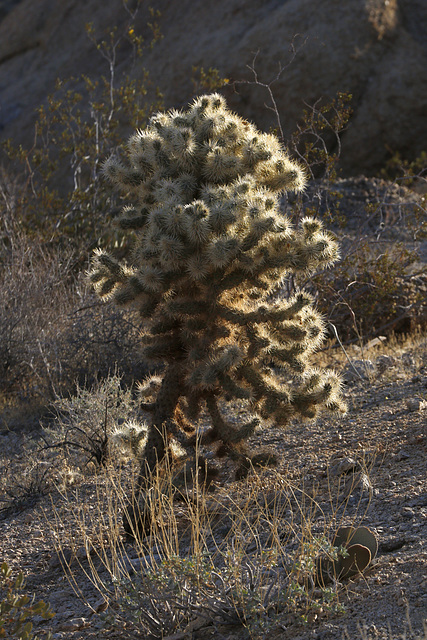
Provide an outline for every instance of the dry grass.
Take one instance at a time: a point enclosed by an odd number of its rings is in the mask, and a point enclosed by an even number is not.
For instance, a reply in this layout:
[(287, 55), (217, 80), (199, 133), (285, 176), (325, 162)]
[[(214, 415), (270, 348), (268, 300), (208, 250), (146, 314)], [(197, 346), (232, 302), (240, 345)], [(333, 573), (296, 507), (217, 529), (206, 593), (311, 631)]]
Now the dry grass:
[[(147, 536), (131, 544), (122, 536), (122, 515), (128, 504), (129, 489), (134, 483), (134, 465), (131, 461), (118, 463), (115, 455), (103, 468), (87, 462), (87, 455), (78, 447), (64, 447), (60, 457), (57, 449), (47, 449), (41, 457), (37, 443), (25, 442), (27, 456), (20, 456), (21, 477), (14, 461), (13, 476), (16, 485), (11, 507), (17, 512), (30, 506), (35, 496), (33, 490), (45, 469), (43, 492), (51, 491), (54, 517), (50, 516), (47, 529), (55, 532), (55, 545), (68, 578), (81, 598), (92, 607), (101, 598), (109, 605), (104, 614), (104, 633), (111, 636), (153, 638), (226, 637), (245, 638), (286, 637), (284, 628), (295, 629), (296, 635), (325, 624), (343, 606), (351, 605), (353, 584), (336, 580), (322, 590), (313, 580), (318, 555), (335, 553), (331, 546), (334, 533), (341, 524), (361, 524), (369, 505), (368, 496), (348, 489), (348, 481), (358, 483), (359, 477), (345, 478), (345, 492), (340, 478), (325, 469), (328, 498), (318, 492), (319, 473), (312, 481), (294, 468), (292, 472), (265, 470), (241, 483), (232, 482), (232, 468), (225, 465), (215, 494), (196, 482), (183, 485), (179, 467), (166, 468), (156, 476), (148, 501), (152, 523)], [(417, 373), (425, 362), (425, 335), (418, 333), (405, 342), (399, 338), (329, 350), (318, 354), (322, 365), (346, 369), (349, 360), (377, 361), (378, 357), (392, 355), (403, 362), (381, 373), (381, 384), (395, 381), (403, 371), (400, 366)], [(82, 391), (67, 399), (58, 397), (57, 436), (74, 425), (81, 429), (102, 426), (105, 415), (105, 399), (110, 391), (131, 397), (114, 377)], [(382, 459), (357, 454), (367, 479), (377, 473)], [(376, 634), (372, 626), (360, 629), (360, 637), (372, 640), (398, 640), (396, 633), (387, 639), (381, 626)], [(367, 389), (376, 383), (377, 370), (369, 368), (359, 383)], [(113, 432), (121, 413), (119, 401), (118, 412), (108, 422), (108, 433)], [(406, 639), (417, 640), (422, 637), (407, 625)], [(3, 452), (3, 479), (7, 479), (7, 452)], [(347, 502), (351, 495), (359, 496), (358, 502)], [(385, 456), (387, 451), (379, 446), (377, 455)]]
[[(190, 630), (199, 629), (209, 637), (222, 638), (232, 631), (243, 638), (265, 638), (272, 632), (296, 623), (312, 623), (340, 610), (345, 587), (336, 578), (330, 585), (322, 586), (316, 582), (316, 563), (319, 557), (336, 557), (337, 550), (332, 544), (335, 531), (342, 524), (355, 524), (363, 519), (362, 506), (351, 518), (347, 511), (347, 498), (333, 494), (332, 484), (328, 513), (323, 512), (314, 489), (294, 485), (281, 474), (269, 470), (253, 476), (243, 483), (226, 482), (213, 494), (195, 480), (190, 486), (178, 489), (176, 485), (176, 468), (167, 468), (157, 475), (148, 496), (151, 524), (146, 536), (142, 538), (136, 534), (136, 539), (132, 545), (122, 536), (121, 515), (128, 507), (128, 491), (134, 480), (129, 467), (109, 470), (94, 480), (91, 500), (77, 489), (67, 493), (60, 508), (55, 509), (58, 552), (73, 588), (83, 597), (82, 583), (89, 581), (110, 606), (104, 620), (107, 628), (126, 630), (130, 637), (155, 638), (191, 638)], [(65, 518), (68, 526), (62, 527)]]

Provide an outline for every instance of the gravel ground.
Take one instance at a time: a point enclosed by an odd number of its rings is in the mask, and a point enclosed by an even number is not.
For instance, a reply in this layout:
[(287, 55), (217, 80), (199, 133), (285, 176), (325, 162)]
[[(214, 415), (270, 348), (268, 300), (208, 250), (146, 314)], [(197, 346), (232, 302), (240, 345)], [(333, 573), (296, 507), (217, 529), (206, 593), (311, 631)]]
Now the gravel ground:
[[(408, 627), (408, 614), (415, 634), (421, 634), (427, 612), (427, 509), (426, 449), (427, 403), (427, 341), (419, 335), (415, 341), (400, 345), (396, 342), (366, 348), (361, 356), (353, 346), (348, 353), (352, 366), (338, 351), (321, 355), (326, 361), (343, 370), (349, 411), (344, 418), (323, 418), (312, 424), (293, 423), (283, 432), (270, 428), (254, 438), (254, 445), (266, 445), (281, 454), (281, 461), (276, 471), (295, 487), (304, 487), (308, 495), (314, 492), (319, 514), (312, 518), (314, 531), (350, 523), (363, 524), (371, 528), (378, 537), (380, 551), (365, 575), (343, 582), (339, 597), (346, 611), (339, 615), (317, 615), (305, 627), (288, 617), (270, 636), (278, 640), (314, 638), (336, 640), (343, 638), (398, 638)], [(0, 556), (12, 566), (25, 572), (28, 590), (51, 603), (56, 615), (51, 622), (40, 624), (40, 635), (50, 627), (56, 639), (67, 638), (128, 637), (101, 630), (98, 615), (89, 609), (87, 602), (95, 609), (103, 608), (103, 599), (79, 568), (79, 561), (86, 553), (80, 547), (73, 555), (68, 544), (75, 525), (75, 513), (88, 512), (97, 501), (96, 483), (92, 476), (77, 478), (69, 471), (78, 491), (78, 502), (75, 493), (52, 492), (31, 506), (31, 499), (14, 513), (4, 512), (0, 525)], [(21, 447), (29, 433), (1, 432), (2, 469), (18, 477), (25, 459)], [(75, 574), (83, 599), (75, 594), (64, 573), (55, 550), (59, 542), (69, 559), (75, 562)], [(208, 626), (183, 637), (242, 638), (237, 629), (214, 631)], [(55, 521), (55, 513), (61, 513), (61, 522)], [(358, 629), (365, 624), (365, 633)], [(285, 511), (278, 517), (286, 519)], [(234, 489), (229, 485), (230, 496)]]

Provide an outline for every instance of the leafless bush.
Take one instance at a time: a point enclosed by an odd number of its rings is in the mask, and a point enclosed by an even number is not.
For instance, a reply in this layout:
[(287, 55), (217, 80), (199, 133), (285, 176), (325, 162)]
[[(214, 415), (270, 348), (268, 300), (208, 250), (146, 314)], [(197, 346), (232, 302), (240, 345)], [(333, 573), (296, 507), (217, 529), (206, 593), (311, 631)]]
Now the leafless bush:
[(76, 380), (89, 383), (97, 377), (107, 376), (119, 364), (129, 380), (145, 371), (143, 363), (138, 362), (138, 329), (131, 315), (112, 309), (98, 302), (87, 288), (82, 274), (76, 277), (73, 271), (75, 256), (63, 249), (51, 249), (35, 240), (9, 229), (7, 240), (2, 247), (0, 267), (1, 276), (0, 289), (0, 371), (2, 392), (8, 394), (17, 394), (21, 397), (51, 397), (71, 390)]
[[(283, 205), (288, 216), (296, 222), (305, 215), (322, 218), (336, 233), (340, 242), (342, 259), (331, 269), (318, 274), (308, 282), (296, 282), (292, 279), (284, 284), (283, 293), (288, 296), (296, 286), (310, 288), (317, 297), (319, 306), (345, 341), (356, 341), (395, 331), (407, 333), (427, 323), (426, 293), (427, 289), (425, 243), (427, 228), (427, 165), (425, 152), (411, 162), (404, 161), (395, 153), (381, 174), (387, 179), (358, 177), (347, 180), (339, 178), (340, 168), (341, 138), (352, 115), (352, 95), (339, 92), (333, 100), (319, 100), (313, 105), (307, 104), (300, 122), (288, 143), (289, 151), (302, 163), (311, 180), (306, 193), (284, 198)], [(273, 113), (276, 128), (284, 144), (282, 120), (284, 116), (275, 98), (274, 87), (305, 43), (296, 41), (290, 44), (288, 64), (278, 64), (278, 73), (267, 81), (259, 77), (256, 67), (258, 52), (248, 66), (253, 79), (233, 82), (234, 89), (239, 91), (242, 85), (249, 85), (252, 89), (263, 91), (266, 99), (265, 107)]]

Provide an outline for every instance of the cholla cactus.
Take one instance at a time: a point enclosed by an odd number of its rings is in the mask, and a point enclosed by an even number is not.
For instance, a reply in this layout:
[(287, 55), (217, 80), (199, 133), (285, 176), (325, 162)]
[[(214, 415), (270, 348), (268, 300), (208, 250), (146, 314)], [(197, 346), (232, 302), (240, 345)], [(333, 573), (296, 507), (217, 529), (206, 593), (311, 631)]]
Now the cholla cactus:
[[(133, 250), (126, 266), (102, 251), (97, 251), (90, 276), (101, 298), (111, 297), (118, 305), (136, 304), (144, 321), (144, 358), (166, 366), (153, 399), (144, 406), (152, 412), (139, 478), (139, 490), (146, 490), (153, 470), (164, 459), (171, 439), (178, 440), (190, 455), (197, 443), (208, 443), (217, 455), (230, 455), (238, 464), (237, 475), (244, 476), (251, 464), (265, 461), (264, 455), (251, 456), (243, 445), (261, 423), (283, 426), (296, 415), (313, 419), (321, 408), (343, 411), (339, 378), (331, 371), (323, 372), (309, 366), (310, 356), (323, 341), (324, 325), (309, 294), (301, 291), (288, 300), (271, 295), (289, 274), (309, 273), (332, 264), (339, 257), (336, 242), (317, 219), (304, 218), (296, 229), (279, 210), (279, 192), (303, 189), (305, 181), (302, 169), (285, 154), (276, 136), (258, 132), (254, 126), (228, 110), (221, 94), (200, 96), (187, 110), (155, 114), (146, 129), (139, 131), (129, 140), (126, 164), (112, 157), (105, 163), (105, 174), (138, 204), (124, 208), (118, 224), (133, 234)], [(236, 399), (247, 404), (248, 418), (240, 425), (229, 423), (223, 403)], [(211, 429), (201, 434), (191, 431), (188, 420), (195, 421), (203, 405), (211, 419)]]

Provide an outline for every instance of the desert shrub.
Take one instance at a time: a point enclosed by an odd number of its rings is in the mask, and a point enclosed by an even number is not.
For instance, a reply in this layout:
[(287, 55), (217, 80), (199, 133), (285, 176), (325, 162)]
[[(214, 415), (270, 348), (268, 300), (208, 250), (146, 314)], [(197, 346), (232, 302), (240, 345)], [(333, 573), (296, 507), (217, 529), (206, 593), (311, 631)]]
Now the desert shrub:
[[(129, 638), (162, 638), (194, 631), (195, 635), (212, 634), (216, 637), (227, 637), (231, 634), (260, 640), (286, 626), (301, 632), (301, 626), (344, 610), (340, 600), (344, 585), (336, 579), (325, 585), (317, 581), (318, 559), (333, 561), (345, 555), (343, 550), (333, 545), (335, 520), (323, 508), (338, 507), (342, 516), (344, 505), (331, 499), (320, 505), (310, 491), (292, 483), (282, 474), (269, 469), (249, 477), (243, 483), (230, 481), (213, 494), (201, 483), (198, 492), (177, 492), (174, 486), (173, 464), (155, 475), (149, 500), (153, 515), (148, 535), (129, 545), (123, 537), (117, 521), (117, 514), (126, 501), (121, 474), (111, 471), (104, 479), (98, 478), (97, 502), (82, 507), (80, 494), (67, 502), (67, 509), (72, 511), (72, 532), (62, 530), (62, 545), (85, 546), (86, 556), (80, 559), (80, 567), (69, 567), (68, 574), (78, 590), (80, 571), (88, 573), (110, 607), (101, 615), (108, 633), (120, 629)], [(56, 526), (62, 521), (58, 510)]]
[[(0, 566), (0, 638), (15, 638), (21, 640), (38, 640), (33, 634), (33, 624), (31, 619), (38, 615), (45, 620), (52, 618), (55, 614), (50, 610), (49, 606), (42, 601), (35, 603), (35, 598), (22, 593), (25, 585), (23, 573), (19, 573), (16, 578), (12, 578), (12, 571), (5, 561)], [(48, 639), (52, 636), (49, 634)]]
[[(147, 42), (137, 33), (136, 20), (141, 3), (123, 3), (127, 18), (120, 32), (115, 28), (103, 38), (96, 34), (93, 25), (86, 25), (87, 33), (106, 68), (106, 72), (95, 79), (82, 76), (58, 81), (54, 92), (38, 110), (33, 146), (28, 150), (9, 141), (3, 145), (9, 170), (2, 169), (0, 176), (1, 211), (0, 234), (0, 356), (1, 390), (8, 395), (51, 399), (57, 394), (70, 392), (76, 380), (81, 384), (94, 382), (97, 376), (105, 376), (113, 370), (119, 352), (128, 381), (144, 372), (144, 367), (135, 357), (136, 326), (131, 315), (109, 309), (95, 299), (79, 277), (92, 247), (104, 242), (98, 221), (108, 212), (114, 215), (118, 208), (117, 198), (101, 175), (101, 161), (116, 148), (126, 128), (143, 126), (148, 116), (159, 103), (160, 95), (152, 102), (147, 98), (148, 74), (144, 72), (136, 80), (132, 77), (136, 60), (140, 62), (146, 49), (159, 39), (158, 13), (150, 9), (148, 21), (153, 37)], [(119, 249), (124, 235), (113, 231), (107, 238)], [(131, 350), (132, 358), (125, 356)]]
[(313, 279), (321, 298), (318, 304), (323, 311), (329, 307), (328, 320), (338, 329), (343, 340), (352, 341), (381, 334), (389, 334), (393, 332), (411, 332), (419, 325), (423, 326), (426, 320), (425, 291), (426, 283), (421, 274), (413, 274), (407, 269), (417, 262), (416, 253), (410, 251), (399, 243), (386, 247), (384, 252), (373, 252), (372, 242), (366, 241), (358, 248), (357, 253), (344, 256), (338, 271)]
[[(427, 323), (427, 310), (425, 304), (426, 278), (417, 253), (426, 232), (426, 162), (424, 153), (412, 161), (402, 159), (398, 154), (393, 154), (381, 174), (386, 181), (373, 178), (371, 186), (363, 185), (364, 202), (354, 202), (357, 211), (352, 211), (355, 187), (363, 182), (363, 178), (354, 178), (346, 193), (340, 175), (341, 138), (352, 115), (352, 95), (340, 91), (332, 100), (321, 99), (312, 105), (306, 105), (296, 129), (286, 144), (312, 179), (305, 193), (285, 195), (283, 203), (284, 209), (292, 221), (296, 222), (306, 214), (324, 220), (338, 236), (341, 246), (341, 259), (332, 268), (314, 275), (310, 280), (294, 278), (287, 282), (286, 291), (291, 292), (296, 286), (309, 286), (322, 312), (335, 329), (344, 341), (354, 341), (372, 337), (380, 332), (386, 334), (396, 331), (408, 332)], [(244, 84), (265, 92), (267, 108), (273, 112), (276, 123), (275, 129), (284, 143), (280, 111), (274, 95), (274, 84), (284, 73), (300, 50), (296, 43), (291, 43), (291, 61), (286, 65), (279, 65), (278, 74), (268, 81), (261, 78), (256, 69), (257, 54), (249, 66), (254, 79), (235, 82), (236, 86)]]
[(335, 98), (328, 101), (320, 100), (315, 104), (304, 109), (299, 123), (289, 142), (289, 147), (300, 160), (309, 176), (313, 179), (320, 178), (333, 182), (337, 177), (338, 165), (341, 154), (341, 137), (352, 115), (351, 101), (352, 95), (345, 92), (338, 92)]
[(51, 485), (51, 479), (52, 471), (49, 465), (34, 461), (34, 449), (32, 455), (28, 451), (22, 452), (25, 460), (22, 465), (12, 464), (8, 461), (1, 461), (0, 466), (2, 473), (2, 481), (0, 484), (0, 518), (4, 520), (38, 504), (42, 497), (49, 492)]
[[(339, 178), (339, 161), (341, 150), (340, 136), (351, 116), (351, 96), (339, 93), (336, 99), (325, 105), (315, 105), (305, 112), (302, 122), (291, 139), (291, 146), (314, 179), (307, 194), (302, 194), (292, 205), (292, 216), (297, 219), (303, 215), (312, 215), (326, 220), (341, 241), (341, 258), (330, 270), (321, 272), (312, 278), (313, 288), (320, 309), (339, 332), (343, 340), (353, 341), (398, 331), (410, 331), (426, 323), (425, 289), (426, 283), (418, 253), (426, 223), (426, 199), (419, 194), (426, 182), (424, 155), (411, 163), (402, 162), (391, 180), (370, 179), (359, 178), (349, 182), (350, 191), (345, 189), (345, 181)], [(355, 188), (365, 197), (363, 202), (353, 200)], [(331, 138), (335, 141), (331, 149)]]
[[(314, 274), (310, 282), (294, 280), (293, 285), (306, 286), (315, 294), (319, 308), (338, 331), (343, 341), (353, 341), (398, 331), (408, 332), (425, 325), (427, 318), (425, 295), (426, 282), (418, 252), (426, 227), (426, 203), (422, 193), (426, 181), (424, 155), (411, 163), (402, 161), (392, 180), (356, 178), (350, 179), (346, 190), (346, 180), (340, 178), (339, 162), (341, 151), (340, 137), (351, 115), (351, 95), (339, 93), (330, 103), (314, 105), (305, 111), (301, 122), (291, 138), (290, 147), (313, 178), (306, 193), (299, 194), (297, 199), (285, 203), (286, 210), (294, 221), (307, 214), (325, 220), (337, 235), (341, 245), (341, 258), (331, 269)], [(355, 191), (363, 201), (355, 199)], [(394, 170), (398, 166), (395, 157)]]
[[(334, 325), (344, 341), (358, 341), (395, 332), (410, 332), (419, 327), (425, 327), (427, 319), (425, 296), (427, 282), (421, 253), (423, 249), (422, 240), (426, 217), (426, 209), (423, 197), (411, 188), (397, 182), (389, 182), (382, 179), (360, 177), (351, 179), (339, 179), (334, 182), (332, 190), (328, 183), (318, 182), (310, 186), (303, 202), (298, 205), (300, 212), (327, 218), (341, 241), (341, 259), (330, 271), (315, 274), (308, 286), (314, 285), (318, 305), (330, 323)], [(317, 211), (313, 211), (310, 197), (319, 189)]]
[(58, 396), (51, 404), (52, 417), (43, 429), (43, 451), (60, 448), (64, 453), (69, 463), (77, 467), (85, 466), (91, 461), (97, 468), (105, 466), (110, 462), (112, 450), (112, 437), (118, 426), (138, 418), (138, 408), (130, 387), (124, 389), (123, 382), (123, 377), (116, 372), (90, 386), (82, 386), (78, 385), (75, 393), (69, 397)]
[(114, 369), (118, 360), (128, 383), (147, 372), (147, 368), (137, 354), (139, 328), (136, 322), (136, 316), (107, 306), (99, 302), (82, 278), (77, 279), (73, 273), (75, 261), (73, 252), (47, 247), (21, 234), (10, 233), (10, 247), (4, 249), (0, 266), (0, 366), (2, 393), (9, 397), (38, 398), (45, 402), (60, 394), (71, 392), (76, 382), (91, 384), (98, 377), (108, 376)]
[[(38, 108), (33, 146), (29, 149), (8, 140), (3, 145), (7, 160), (24, 179), (25, 185), (15, 202), (15, 209), (21, 229), (27, 234), (51, 243), (55, 241), (62, 246), (73, 246), (76, 250), (84, 252), (83, 260), (93, 247), (102, 244), (105, 226), (100, 224), (105, 214), (117, 212), (119, 207), (116, 196), (102, 178), (101, 165), (106, 156), (116, 149), (128, 127), (129, 133), (136, 127), (142, 127), (153, 110), (159, 107), (161, 99), (159, 91), (153, 103), (146, 98), (149, 82), (148, 72), (140, 72), (136, 80), (132, 75), (136, 61), (141, 62), (146, 48), (152, 46), (161, 37), (158, 24), (159, 13), (149, 8), (148, 25), (151, 29), (152, 37), (148, 43), (137, 33), (135, 21), (142, 4), (139, 0), (131, 8), (128, 2), (123, 2), (126, 19), (120, 31), (115, 27), (106, 35), (98, 37), (92, 24), (85, 25), (87, 33), (107, 70), (95, 78), (84, 76), (57, 80), (54, 93)], [(124, 238), (120, 233), (108, 239), (118, 247)]]

